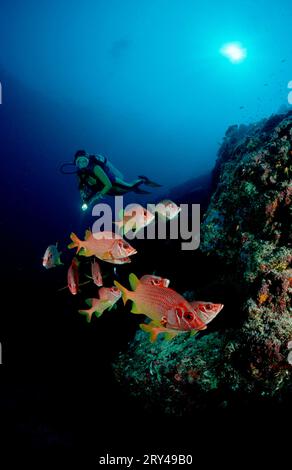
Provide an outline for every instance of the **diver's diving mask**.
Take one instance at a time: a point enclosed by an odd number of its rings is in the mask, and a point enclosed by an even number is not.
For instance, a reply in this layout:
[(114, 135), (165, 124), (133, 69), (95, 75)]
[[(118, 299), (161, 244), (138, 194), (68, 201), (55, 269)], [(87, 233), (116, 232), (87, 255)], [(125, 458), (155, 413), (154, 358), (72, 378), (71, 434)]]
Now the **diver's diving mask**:
[(88, 166), (89, 162), (89, 158), (86, 156), (79, 156), (76, 160), (75, 165), (76, 163), (76, 166), (80, 169), (86, 168)]

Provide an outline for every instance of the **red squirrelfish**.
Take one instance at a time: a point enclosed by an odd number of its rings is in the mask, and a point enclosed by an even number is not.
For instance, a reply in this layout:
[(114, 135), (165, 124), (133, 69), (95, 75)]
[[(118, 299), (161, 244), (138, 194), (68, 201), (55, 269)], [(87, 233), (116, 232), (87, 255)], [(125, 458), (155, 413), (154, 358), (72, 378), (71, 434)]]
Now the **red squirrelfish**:
[(98, 260), (94, 260), (91, 264), (91, 277), (94, 283), (97, 287), (101, 287), (103, 285), (103, 281), (100, 267), (98, 262), (96, 261)]
[(58, 243), (54, 244), (56, 245), (49, 245), (45, 252), (45, 253), (43, 257), (43, 265), (46, 269), (50, 269), (63, 264), (60, 259), (61, 254), (62, 253), (58, 251)]
[(108, 301), (116, 303), (116, 301), (120, 299), (122, 295), (121, 291), (117, 288), (117, 287), (113, 286), (109, 288), (104, 287), (99, 290), (99, 297), (101, 300)]
[(129, 243), (122, 239), (117, 239), (119, 240), (116, 240), (108, 256), (103, 259), (107, 260), (122, 260), (137, 253), (137, 252)]
[(138, 204), (131, 204), (128, 209), (122, 212), (122, 219), (114, 224), (121, 230), (121, 233), (126, 234), (130, 231), (137, 232), (151, 223), (155, 219), (155, 215), (149, 211), (145, 208)]
[(161, 201), (156, 205), (156, 211), (161, 217), (165, 219), (170, 220), (174, 219), (179, 213), (181, 209), (176, 203), (170, 200), (166, 199)]
[(173, 334), (183, 331), (202, 330), (206, 328), (205, 324), (198, 316), (190, 304), (180, 294), (169, 288), (142, 284), (134, 274), (130, 274), (129, 279), (131, 287), (134, 291), (130, 291), (116, 281), (113, 282), (122, 292), (123, 301), (132, 300), (133, 303), (131, 313), (143, 314), (149, 317), (157, 327), (161, 327), (173, 330)]
[[(215, 304), (210, 302), (200, 301), (193, 301), (189, 303), (193, 308), (201, 320), (206, 324), (210, 323), (217, 315), (223, 308), (225, 306), (222, 304)], [(145, 275), (140, 278), (140, 282), (150, 285), (154, 285), (162, 287), (168, 287), (170, 282), (168, 279), (164, 279), (158, 276), (152, 275)], [(292, 340), (291, 342), (291, 349), (292, 347)]]
[(72, 243), (68, 245), (68, 248), (72, 248), (77, 247), (77, 252), (86, 257), (95, 256), (105, 261), (110, 260), (126, 258), (134, 254), (137, 252), (129, 243), (122, 239), (122, 237), (112, 232), (105, 232), (93, 233), (89, 230), (87, 230), (85, 236), (85, 240), (81, 241), (73, 232), (70, 236)]
[(79, 263), (77, 259), (73, 258), (67, 274), (68, 289), (69, 289), (72, 295), (76, 295), (78, 293), (79, 283), (79, 276), (78, 269)]
[(168, 287), (170, 283), (170, 280), (163, 278), (159, 276), (153, 275), (144, 275), (140, 278), (140, 282), (146, 285), (151, 285), (161, 287)]
[(225, 306), (222, 304), (215, 304), (210, 302), (198, 301), (192, 301), (190, 303), (193, 308), (202, 321), (206, 324), (210, 323), (217, 315), (223, 308)]
[(115, 287), (107, 288), (104, 287), (99, 290), (99, 299), (93, 298), (85, 300), (87, 304), (90, 308), (86, 310), (79, 310), (79, 314), (80, 313), (86, 316), (87, 322), (91, 322), (92, 317), (94, 313), (98, 318), (102, 315), (105, 310), (113, 308), (116, 303), (121, 297), (121, 293), (119, 289)]

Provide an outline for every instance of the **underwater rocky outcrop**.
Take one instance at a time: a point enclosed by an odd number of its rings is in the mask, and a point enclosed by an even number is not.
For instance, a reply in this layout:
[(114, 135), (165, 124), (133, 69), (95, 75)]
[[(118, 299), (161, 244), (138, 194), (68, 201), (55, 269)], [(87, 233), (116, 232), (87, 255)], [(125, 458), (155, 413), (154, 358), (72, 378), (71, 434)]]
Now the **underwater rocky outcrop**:
[[(231, 407), (235, 404), (259, 402), (288, 403), (292, 390), (292, 360), (288, 350), (292, 348), (292, 320), (291, 296), (292, 290), (292, 216), (292, 111), (285, 114), (275, 115), (258, 123), (247, 126), (231, 126), (226, 132), (213, 173), (213, 194), (203, 219), (201, 227), (200, 263), (211, 259), (221, 267), (219, 275), (222, 290), (232, 284), (240, 294), (237, 302), (226, 317), (224, 323), (216, 328), (208, 329), (194, 337), (183, 334), (170, 341), (160, 340), (151, 344), (146, 333), (138, 331), (126, 352), (121, 352), (114, 364), (114, 370), (117, 380), (132, 396), (142, 400), (147, 409), (160, 409), (169, 414), (183, 415), (208, 407)], [(206, 296), (212, 291), (214, 280), (211, 273), (209, 283), (203, 291)], [(188, 298), (193, 298), (195, 293), (187, 292)]]

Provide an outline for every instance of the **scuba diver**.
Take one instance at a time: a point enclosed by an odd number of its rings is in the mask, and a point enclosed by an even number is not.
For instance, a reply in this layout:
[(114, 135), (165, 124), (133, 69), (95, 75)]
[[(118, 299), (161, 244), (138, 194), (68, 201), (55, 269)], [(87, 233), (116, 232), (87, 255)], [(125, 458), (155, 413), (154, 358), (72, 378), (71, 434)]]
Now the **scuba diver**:
[(61, 170), (64, 174), (63, 168), (67, 165), (74, 165), (78, 170), (70, 173), (76, 173), (79, 181), (79, 187), (82, 203), (82, 210), (86, 210), (90, 204), (107, 195), (123, 195), (132, 191), (138, 194), (149, 194), (149, 192), (140, 188), (140, 185), (144, 184), (153, 187), (159, 187), (162, 185), (155, 183), (144, 176), (139, 176), (138, 179), (130, 183), (124, 181), (123, 176), (108, 160), (107, 158), (100, 154), (94, 155), (89, 155), (85, 150), (78, 150), (75, 155), (74, 159), (74, 163), (62, 165)]

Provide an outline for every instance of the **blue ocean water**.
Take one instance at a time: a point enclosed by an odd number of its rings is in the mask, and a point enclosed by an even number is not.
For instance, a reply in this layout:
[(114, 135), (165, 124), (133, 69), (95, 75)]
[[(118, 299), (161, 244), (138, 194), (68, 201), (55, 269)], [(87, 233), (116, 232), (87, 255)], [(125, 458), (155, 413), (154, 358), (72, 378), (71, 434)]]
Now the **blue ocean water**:
[[(287, 105), (287, 85), (291, 77), (291, 42), (289, 38), (291, 19), (291, 4), (287, 1), (275, 2), (225, 2), (167, 1), (110, 1), (65, 2), (1, 2), (1, 80), (3, 91), (1, 114), (10, 128), (14, 126), (23, 140), (16, 167), (22, 180), (38, 189), (38, 183), (42, 178), (40, 199), (47, 200), (52, 183), (64, 207), (71, 207), (76, 196), (72, 179), (63, 180), (55, 170), (60, 162), (70, 160), (76, 149), (85, 147), (88, 151), (105, 153), (130, 179), (145, 173), (154, 178), (159, 173), (161, 183), (167, 186), (212, 168), (218, 146), (227, 127), (233, 123), (250, 122), (275, 112), (282, 105)], [(239, 41), (247, 50), (247, 59), (238, 64), (231, 63), (218, 52), (224, 43)], [(10, 136), (6, 135), (2, 143), (6, 150), (20, 144), (11, 130)], [(23, 174), (27, 169), (33, 174)]]
[[(88, 332), (77, 321), (61, 315), (57, 324), (59, 311), (72, 308), (72, 300), (59, 300), (55, 291), (63, 284), (62, 275), (44, 277), (40, 260), (47, 245), (58, 241), (65, 247), (71, 230), (81, 233), (90, 223), (90, 218), (82, 213), (75, 176), (62, 175), (59, 170), (61, 163), (72, 161), (76, 150), (85, 148), (89, 153), (104, 153), (129, 181), (144, 174), (164, 185), (159, 194), (190, 179), (210, 172), (214, 165), (218, 148), (229, 125), (257, 121), (288, 106), (288, 83), (292, 80), (291, 1), (250, 1), (203, 2), (187, 0), (130, 1), (107, 0), (20, 2), (3, 0), (0, 5), (0, 80), (2, 87), (2, 102), (0, 109), (1, 190), (2, 196), (1, 222), (3, 277), (5, 281), (10, 316), (2, 319), (3, 361), (28, 367), (33, 377), (37, 372), (48, 387), (46, 376), (53, 377), (58, 363), (58, 375), (62, 375), (64, 369), (74, 371), (74, 365), (81, 369), (87, 360), (94, 368), (100, 351), (96, 345), (87, 350)], [(246, 58), (238, 63), (231, 62), (219, 52), (225, 43), (238, 43), (246, 50)], [(113, 335), (105, 355), (113, 354), (118, 333), (110, 331)], [(24, 303), (15, 305), (16, 294)], [(58, 348), (49, 349), (55, 340)], [(85, 349), (78, 348), (79, 340)], [(39, 349), (41, 360), (36, 359)]]

